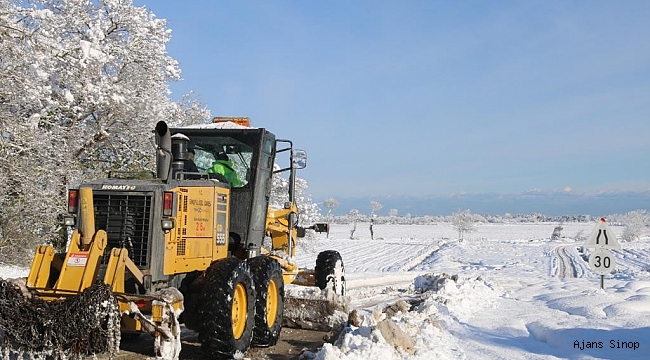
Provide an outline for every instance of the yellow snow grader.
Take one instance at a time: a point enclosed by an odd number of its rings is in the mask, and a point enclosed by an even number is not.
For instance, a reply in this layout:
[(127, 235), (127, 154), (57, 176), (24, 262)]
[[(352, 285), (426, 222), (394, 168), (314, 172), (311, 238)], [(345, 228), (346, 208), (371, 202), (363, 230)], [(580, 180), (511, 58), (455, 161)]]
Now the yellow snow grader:
[[(124, 338), (147, 332), (154, 336), (154, 350), (158, 358), (178, 358), (180, 351), (180, 323), (197, 332), (207, 358), (231, 358), (238, 352), (244, 352), (251, 346), (271, 346), (277, 343), (281, 331), (284, 303), (284, 285), (289, 283), (330, 288), (340, 295), (345, 293), (345, 276), (341, 255), (333, 250), (319, 253), (314, 270), (299, 269), (294, 260), (297, 242), (306, 230), (297, 225), (299, 216), (294, 194), (296, 170), (306, 166), (306, 152), (293, 148), (292, 141), (279, 139), (266, 129), (249, 127), (246, 118), (216, 118), (212, 124), (173, 128), (161, 121), (155, 126), (156, 172), (145, 176), (141, 173), (112, 172), (105, 178), (85, 182), (68, 192), (68, 213), (64, 223), (73, 229), (66, 253), (57, 253), (51, 245), (38, 246), (25, 286), (27, 296), (50, 303), (70, 300), (81, 295), (97, 284), (110, 288), (119, 309), (119, 334)], [(288, 199), (280, 209), (269, 208), (273, 173), (288, 172)], [(240, 180), (231, 184), (223, 174), (206, 172), (218, 158), (225, 159)], [(283, 153), (289, 162), (285, 167), (275, 165)], [(83, 304), (89, 312), (106, 305), (102, 304)], [(4, 329), (7, 338), (15, 342), (10, 329)], [(80, 346), (81, 340), (68, 346)]]

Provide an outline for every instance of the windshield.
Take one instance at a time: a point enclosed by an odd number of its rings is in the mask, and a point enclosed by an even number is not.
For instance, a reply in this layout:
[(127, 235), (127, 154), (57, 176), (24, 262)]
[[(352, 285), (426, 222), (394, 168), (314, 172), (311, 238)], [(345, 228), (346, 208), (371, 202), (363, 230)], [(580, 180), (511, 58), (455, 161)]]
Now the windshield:
[(222, 137), (214, 136), (208, 137), (200, 136), (202, 137), (193, 136), (190, 141), (189, 148), (194, 149), (195, 153), (194, 161), (197, 167), (200, 172), (207, 172), (213, 165), (217, 158), (218, 154), (225, 154), (230, 162), (232, 163), (232, 167), (240, 181), (239, 187), (245, 186), (249, 181), (250, 167), (253, 154), (253, 150), (250, 146), (231, 137)]

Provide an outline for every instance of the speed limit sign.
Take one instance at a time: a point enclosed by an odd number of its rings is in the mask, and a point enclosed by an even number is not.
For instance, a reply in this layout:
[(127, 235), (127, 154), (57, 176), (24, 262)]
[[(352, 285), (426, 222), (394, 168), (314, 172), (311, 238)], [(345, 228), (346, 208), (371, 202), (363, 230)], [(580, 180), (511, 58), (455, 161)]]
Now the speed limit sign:
[(591, 254), (589, 258), (589, 265), (593, 271), (600, 275), (605, 275), (610, 274), (616, 265), (615, 260), (613, 255), (608, 249), (599, 248), (594, 250)]

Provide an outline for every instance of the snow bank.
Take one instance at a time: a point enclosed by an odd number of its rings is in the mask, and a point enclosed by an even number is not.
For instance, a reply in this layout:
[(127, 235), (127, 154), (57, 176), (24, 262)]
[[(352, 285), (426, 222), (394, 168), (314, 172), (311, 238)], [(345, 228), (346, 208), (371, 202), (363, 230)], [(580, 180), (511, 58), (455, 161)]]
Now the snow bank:
[[(325, 344), (317, 354), (305, 354), (304, 357), (321, 360), (342, 359), (454, 359), (465, 356), (457, 340), (447, 329), (447, 324), (469, 318), (486, 307), (494, 306), (494, 300), (504, 293), (480, 278), (468, 279), (461, 279), (457, 276), (426, 274), (415, 278), (411, 290), (420, 295), (419, 299), (412, 300), (404, 307), (405, 302), (401, 300), (396, 304), (361, 315), (358, 326), (348, 325), (335, 344)], [(398, 330), (387, 334), (379, 325), (386, 320), (391, 321), (397, 326)], [(409, 339), (400, 339), (402, 332)], [(412, 344), (414, 349), (408, 349)]]

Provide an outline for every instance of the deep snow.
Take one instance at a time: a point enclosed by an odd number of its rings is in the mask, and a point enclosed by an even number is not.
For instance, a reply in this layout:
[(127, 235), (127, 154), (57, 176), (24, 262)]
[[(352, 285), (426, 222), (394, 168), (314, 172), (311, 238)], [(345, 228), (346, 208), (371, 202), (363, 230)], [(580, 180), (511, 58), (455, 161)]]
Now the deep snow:
[[(600, 277), (590, 270), (579, 250), (595, 226), (595, 223), (564, 223), (561, 240), (551, 241), (550, 237), (556, 224), (483, 224), (459, 242), (457, 233), (448, 222), (431, 225), (374, 225), (375, 240), (371, 240), (367, 224), (359, 223), (353, 240), (349, 239), (352, 225), (332, 225), (329, 238), (320, 233), (312, 251), (301, 251), (297, 261), (301, 267), (313, 268), (316, 252), (328, 249), (340, 250), (344, 260), (351, 306), (361, 312), (364, 321), (360, 327), (348, 327), (335, 345), (327, 344), (316, 354), (307, 353), (303, 357), (321, 359), (627, 359), (650, 359), (650, 274), (648, 270), (650, 237), (645, 237), (634, 243), (622, 243), (622, 250), (614, 250), (617, 264), (615, 274), (605, 276), (604, 290), (600, 290)], [(395, 314), (391, 319), (414, 340), (415, 347), (413, 355), (392, 347), (372, 325), (382, 318), (376, 311), (401, 299), (418, 301), (409, 312)], [(565, 275), (576, 278), (560, 277), (560, 260), (557, 255), (565, 250), (575, 267)], [(0, 278), (26, 276), (25, 268), (0, 267)], [(457, 281), (445, 280), (436, 290), (431, 280), (443, 273), (459, 276)], [(305, 289), (288, 284), (287, 291), (297, 293)], [(623, 228), (612, 226), (613, 231), (620, 235)]]

